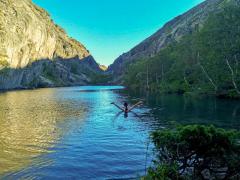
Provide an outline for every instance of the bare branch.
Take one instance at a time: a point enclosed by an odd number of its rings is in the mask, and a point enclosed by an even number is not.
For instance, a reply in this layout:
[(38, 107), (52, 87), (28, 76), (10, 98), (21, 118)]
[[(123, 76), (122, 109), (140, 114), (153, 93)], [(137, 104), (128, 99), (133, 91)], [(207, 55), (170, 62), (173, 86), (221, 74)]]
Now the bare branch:
[(235, 81), (235, 75), (233, 70), (227, 58), (225, 60), (228, 66), (231, 73), (232, 83), (237, 93), (240, 95), (240, 92), (237, 85)]
[(208, 80), (209, 80), (213, 87), (214, 87), (215, 91), (217, 91), (218, 87), (217, 86), (213, 81), (203, 66), (203, 64), (202, 66), (199, 60), (199, 56), (200, 58), (199, 52), (198, 55), (197, 60), (199, 65), (206, 76)]

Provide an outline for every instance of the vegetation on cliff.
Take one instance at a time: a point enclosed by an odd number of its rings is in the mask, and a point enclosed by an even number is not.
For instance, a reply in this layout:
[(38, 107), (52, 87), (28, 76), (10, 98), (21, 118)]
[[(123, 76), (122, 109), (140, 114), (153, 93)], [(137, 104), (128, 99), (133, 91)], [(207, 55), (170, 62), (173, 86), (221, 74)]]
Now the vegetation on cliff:
[(174, 130), (164, 130), (153, 132), (152, 136), (152, 140), (155, 146), (156, 159), (154, 162), (154, 166), (149, 169), (147, 176), (143, 179), (216, 179), (228, 179), (239, 176), (240, 170), (240, 146), (239, 141), (240, 135), (238, 131), (220, 129), (213, 126), (190, 125), (179, 127)]
[(231, 97), (240, 97), (240, 68), (239, 64), (240, 56), (240, 11), (238, 6), (229, 5), (227, 4), (221, 11), (211, 15), (201, 29), (191, 34), (184, 37), (181, 41), (173, 43), (158, 53), (154, 58), (142, 59), (130, 65), (124, 77), (124, 82), (130, 89), (134, 90), (139, 89), (143, 91), (148, 90), (160, 93), (187, 93), (192, 92), (202, 94), (213, 94), (218, 96)]

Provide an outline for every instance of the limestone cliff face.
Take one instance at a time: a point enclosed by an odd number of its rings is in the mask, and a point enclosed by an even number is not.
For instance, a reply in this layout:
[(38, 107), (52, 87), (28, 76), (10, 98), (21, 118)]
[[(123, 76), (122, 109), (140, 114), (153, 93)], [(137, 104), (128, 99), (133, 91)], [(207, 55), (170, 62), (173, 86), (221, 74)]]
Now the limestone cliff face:
[(160, 51), (171, 43), (180, 41), (183, 36), (190, 34), (202, 27), (205, 21), (206, 21), (210, 14), (220, 10), (222, 4), (227, 2), (232, 1), (236, 3), (239, 0), (207, 0), (185, 13), (177, 17), (163, 26), (161, 29), (138, 45), (128, 52), (124, 54), (117, 58), (113, 64), (109, 67), (108, 72), (113, 73), (117, 80), (121, 76), (125, 69), (126, 65), (140, 59), (145, 58), (153, 57)]
[(51, 59), (60, 58), (67, 59), (72, 58), (77, 56), (81, 59), (90, 55), (84, 46), (80, 43), (73, 39), (68, 37), (62, 28), (54, 24), (47, 12), (41, 8), (33, 4), (31, 0), (0, 0), (0, 64), (4, 65), (8, 65), (12, 68), (26, 67), (30, 63), (37, 60), (46, 59)]
[(61, 28), (53, 22), (47, 12), (41, 8), (33, 4), (31, 0), (0, 0), (0, 90), (16, 89), (23, 88), (53, 87), (60, 86), (67, 86), (91, 84), (92, 80), (91, 77), (94, 77), (97, 73), (101, 73), (102, 71), (89, 52), (81, 43), (67, 36), (63, 29)]

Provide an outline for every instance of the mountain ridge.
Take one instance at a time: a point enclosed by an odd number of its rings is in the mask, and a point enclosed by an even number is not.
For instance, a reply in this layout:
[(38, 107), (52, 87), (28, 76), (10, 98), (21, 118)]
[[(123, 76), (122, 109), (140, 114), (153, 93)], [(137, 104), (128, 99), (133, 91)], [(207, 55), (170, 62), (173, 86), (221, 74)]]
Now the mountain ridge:
[(184, 36), (178, 41), (174, 41), (160, 50), (157, 54), (152, 57), (147, 57), (140, 59), (136, 59), (123, 65), (123, 72), (120, 71), (118, 76), (120, 81), (130, 89), (144, 92), (145, 91), (149, 91), (157, 93), (166, 93), (191, 94), (195, 95), (199, 94), (208, 95), (212, 95), (223, 98), (240, 98), (240, 78), (239, 74), (240, 42), (240, 0), (218, 0), (219, 4), (214, 8), (217, 10), (211, 12), (201, 27), (191, 33), (189, 33)]
[(222, 3), (226, 2), (226, 0), (207, 0), (203, 2), (184, 13), (176, 17), (172, 20), (168, 22), (151, 36), (147, 38), (133, 48), (129, 51), (123, 54), (116, 59), (113, 64), (110, 65), (107, 71), (115, 76), (115, 81), (119, 82), (120, 77), (124, 71), (125, 66), (124, 64), (132, 63), (134, 61), (144, 58), (149, 58), (154, 56), (160, 51), (166, 47), (170, 44), (181, 40), (181, 38), (188, 34), (190, 34), (199, 29), (204, 23), (207, 19), (211, 13), (218, 10)]

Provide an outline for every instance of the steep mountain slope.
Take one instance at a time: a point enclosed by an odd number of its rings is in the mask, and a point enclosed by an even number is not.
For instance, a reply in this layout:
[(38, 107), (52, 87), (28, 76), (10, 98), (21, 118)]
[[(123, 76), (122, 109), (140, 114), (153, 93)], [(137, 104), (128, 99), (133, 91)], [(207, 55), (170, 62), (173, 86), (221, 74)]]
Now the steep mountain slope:
[(229, 0), (207, 0), (194, 8), (184, 14), (177, 17), (162, 27), (161, 29), (138, 45), (131, 50), (129, 52), (125, 53), (115, 60), (113, 64), (109, 67), (108, 72), (114, 74), (116, 80), (120, 77), (123, 73), (126, 66), (125, 65), (133, 62), (137, 60), (145, 58), (154, 57), (157, 53), (170, 44), (175, 42), (179, 42), (185, 35), (191, 34), (203, 26), (204, 23), (207, 19), (211, 13), (215, 13), (220, 10), (223, 4)]
[(182, 37), (181, 40), (173, 42), (158, 52), (154, 57), (148, 58), (143, 58), (129, 65), (125, 70), (124, 76), (123, 78), (125, 85), (134, 90), (148, 90), (160, 93), (176, 93), (211, 94), (222, 97), (240, 97), (240, 68), (239, 64), (240, 56), (240, 0), (229, 0), (227, 1), (221, 1), (222, 3), (215, 7), (217, 10), (210, 14), (206, 20), (199, 29)]
[[(61, 28), (53, 22), (47, 12), (41, 8), (33, 4), (31, 0), (23, 0), (19, 1), (11, 0), (0, 0), (0, 83), (0, 89), (25, 88), (29, 88), (33, 83), (36, 87), (41, 86), (52, 86), (75, 85), (90, 83), (91, 81), (90, 75), (101, 72), (100, 68), (88, 51), (81, 43), (67, 36), (63, 29)], [(48, 78), (44, 72), (43, 64), (47, 64), (49, 64), (45, 67), (52, 67), (52, 75), (54, 78)], [(66, 66), (70, 64), (73, 66), (74, 72)], [(69, 78), (62, 79), (65, 75)], [(85, 69), (84, 71), (80, 71), (80, 69)]]

